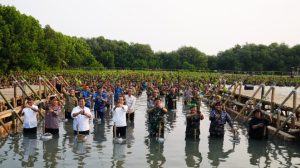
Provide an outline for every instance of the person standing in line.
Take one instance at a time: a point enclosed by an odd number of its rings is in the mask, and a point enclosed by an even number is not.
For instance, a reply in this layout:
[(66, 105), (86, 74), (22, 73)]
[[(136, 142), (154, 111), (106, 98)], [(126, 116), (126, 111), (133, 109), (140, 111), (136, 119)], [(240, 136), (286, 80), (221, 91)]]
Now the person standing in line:
[(211, 122), (209, 127), (210, 137), (224, 137), (224, 131), (225, 133), (224, 126), (226, 123), (228, 123), (232, 130), (233, 132), (233, 127), (230, 115), (225, 111), (223, 111), (221, 107), (221, 103), (216, 103), (215, 105), (215, 109), (210, 112), (210, 114), (209, 118)]
[(177, 88), (173, 87), (169, 90), (171, 91), (166, 95), (166, 104), (168, 109), (171, 110), (178, 108), (176, 106), (177, 100), (176, 89)]
[(248, 134), (250, 139), (255, 139), (260, 140), (266, 138), (268, 138), (267, 127), (269, 124), (269, 120), (263, 118), (262, 113), (260, 109), (256, 109), (253, 113), (253, 117), (250, 119), (249, 124), (249, 130)]
[(204, 118), (203, 114), (199, 111), (197, 111), (197, 106), (196, 104), (192, 104), (190, 108), (190, 112), (191, 113), (187, 114), (186, 121), (186, 139), (190, 139), (199, 140), (200, 130), (200, 120), (203, 120)]
[(162, 102), (160, 98), (156, 98), (155, 101), (155, 105), (153, 109), (148, 110), (149, 118), (149, 127), (150, 137), (154, 137), (163, 138), (164, 136), (164, 117), (163, 117), (168, 111), (164, 106), (163, 108)]
[(86, 101), (85, 105), (86, 107), (91, 108), (92, 102), (92, 95), (93, 95), (91, 91), (89, 86), (87, 84), (85, 87), (85, 91), (84, 89), (81, 93), (81, 97), (85, 98), (85, 103)]
[(71, 115), (74, 119), (73, 122), (73, 126), (74, 134), (76, 135), (78, 134), (89, 135), (90, 125), (89, 126), (89, 121), (92, 117), (91, 113), (89, 108), (85, 106), (85, 99), (83, 98), (79, 98), (79, 106), (73, 108)]
[(114, 95), (114, 100), (116, 104), (118, 102), (118, 98), (122, 95), (123, 95), (123, 89), (121, 83), (122, 82), (118, 82), (116, 88), (115, 86)]
[(64, 95), (65, 99), (65, 118), (68, 119), (72, 119), (71, 114), (72, 111), (74, 107), (76, 107), (78, 104), (78, 100), (76, 96), (75, 95), (75, 91), (74, 89), (70, 89), (69, 92), (69, 93), (65, 90), (63, 90)]
[(45, 133), (50, 133), (54, 135), (58, 135), (59, 133), (59, 115), (61, 112), (62, 108), (59, 104), (58, 100), (56, 96), (51, 96), (49, 102), (45, 109)]
[(102, 88), (99, 88), (97, 92), (94, 95), (94, 103), (95, 101), (94, 110), (95, 119), (100, 118), (102, 123), (103, 122), (104, 122), (105, 115), (105, 111), (107, 100), (107, 95), (104, 87), (100, 87)]
[(126, 105), (128, 106), (128, 110), (126, 115), (126, 119), (130, 121), (130, 122), (134, 122), (135, 105), (136, 103), (136, 97), (132, 95), (132, 90), (130, 87), (127, 92), (127, 95), (125, 95)]
[(123, 96), (120, 96), (117, 103), (113, 109), (113, 120), (114, 124), (113, 135), (114, 138), (118, 137), (119, 138), (126, 139), (126, 129), (127, 125), (126, 120), (126, 114), (128, 110), (128, 106), (126, 105), (124, 105), (124, 100)]
[(24, 114), (23, 131), (24, 134), (27, 135), (36, 135), (37, 131), (37, 114), (39, 111), (39, 110), (38, 106), (34, 105), (34, 101), (33, 98), (29, 97), (27, 97), (27, 102), (25, 106), (22, 110), (22, 114)]

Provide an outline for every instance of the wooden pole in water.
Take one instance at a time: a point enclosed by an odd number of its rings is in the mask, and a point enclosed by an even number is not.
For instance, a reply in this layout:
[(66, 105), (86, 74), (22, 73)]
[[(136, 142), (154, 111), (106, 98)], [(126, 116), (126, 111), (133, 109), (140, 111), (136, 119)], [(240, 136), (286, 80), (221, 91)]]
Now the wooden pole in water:
[[(248, 104), (248, 103), (247, 101), (245, 105), (243, 105), (243, 107), (240, 111), (235, 118), (235, 121), (239, 116), (239, 115), (243, 113), (243, 112), (246, 108)], [(254, 93), (249, 100), (253, 99), (261, 88), (263, 87), (263, 84), (261, 84)]]
[(297, 100), (297, 92), (295, 91), (293, 95), (293, 112), (292, 110), (294, 117), (291, 118), (291, 128), (294, 129), (295, 127), (295, 122), (296, 114), (296, 110), (297, 106), (296, 108)]
[(53, 89), (56, 94), (58, 94), (58, 95), (62, 100), (63, 98), (59, 92), (57, 90), (45, 76), (43, 76), (43, 80), (47, 82), (45, 83), (49, 83), (47, 84)]
[(240, 102), (242, 90), (242, 82), (240, 82), (239, 85), (239, 92), (238, 101)]
[(39, 76), (39, 88), (38, 93), (39, 91), (38, 95), (39, 93), (39, 97), (42, 97), (41, 90), (41, 82), (42, 84), (41, 79)]
[(43, 100), (41, 98), (32, 88), (24, 78), (22, 78), (23, 81), (28, 87), (32, 92), (33, 93), (37, 96), (39, 100)]
[[(256, 104), (259, 104), (261, 103), (265, 100), (263, 99), (267, 99), (266, 98), (270, 92), (271, 92), (274, 87), (270, 87), (266, 93), (266, 94), (262, 96), (261, 100)], [(251, 116), (255, 109), (255, 107), (252, 111), (251, 109), (251, 112), (247, 115), (246, 120), (247, 121), (250, 116)]]
[(0, 120), (0, 125), (2, 125), (2, 126), (7, 133), (9, 134), (9, 131), (6, 127), (1, 118)]
[(20, 117), (14, 109), (10, 102), (8, 102), (8, 101), (4, 95), (3, 95), (1, 91), (0, 90), (0, 95), (8, 105), (13, 111), (16, 115), (17, 117), (21, 122), (22, 123), (23, 123), (22, 119)]

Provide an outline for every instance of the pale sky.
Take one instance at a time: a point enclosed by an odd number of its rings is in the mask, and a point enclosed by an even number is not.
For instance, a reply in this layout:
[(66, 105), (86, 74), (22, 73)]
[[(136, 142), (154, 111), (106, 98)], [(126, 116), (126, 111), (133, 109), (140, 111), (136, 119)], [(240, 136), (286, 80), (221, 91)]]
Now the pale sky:
[(300, 0), (0, 0), (1, 5), (10, 5), (14, 6), (22, 13), (32, 16), (38, 20), (43, 27), (48, 24), (55, 30), (69, 36), (86, 37), (86, 38), (102, 36), (108, 39), (115, 40), (121, 40), (134, 43), (149, 44), (155, 52), (160, 51), (164, 51), (168, 52), (176, 50), (180, 47), (185, 46), (192, 46), (205, 53), (210, 55), (214, 55), (221, 51), (234, 47), (237, 44), (243, 45), (247, 43), (263, 44), (268, 45), (273, 42), (281, 43), (285, 43), (291, 47), (300, 43)]

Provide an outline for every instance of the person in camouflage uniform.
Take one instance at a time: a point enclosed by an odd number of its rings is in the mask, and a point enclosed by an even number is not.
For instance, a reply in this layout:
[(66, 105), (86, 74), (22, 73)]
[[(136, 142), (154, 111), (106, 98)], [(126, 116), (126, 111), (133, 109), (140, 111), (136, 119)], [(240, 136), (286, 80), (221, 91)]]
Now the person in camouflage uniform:
[(192, 139), (199, 140), (200, 130), (200, 120), (203, 120), (204, 118), (203, 114), (199, 111), (197, 111), (197, 106), (196, 104), (192, 104), (190, 107), (190, 113), (187, 115), (186, 120), (186, 139)]
[[(149, 118), (149, 132), (151, 137), (158, 137), (160, 134), (160, 138), (163, 138), (164, 134), (164, 120), (163, 116), (167, 113), (167, 109), (162, 106), (162, 103), (160, 98), (156, 98), (155, 101), (155, 105), (153, 109), (148, 110)], [(160, 133), (159, 131), (160, 129)]]

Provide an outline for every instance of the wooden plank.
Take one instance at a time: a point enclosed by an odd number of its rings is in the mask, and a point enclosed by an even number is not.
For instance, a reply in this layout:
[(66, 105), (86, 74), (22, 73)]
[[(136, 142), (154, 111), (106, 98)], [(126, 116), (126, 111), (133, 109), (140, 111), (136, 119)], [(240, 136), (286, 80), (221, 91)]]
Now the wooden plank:
[[(295, 141), (296, 139), (296, 137), (292, 135), (287, 133), (280, 130), (277, 134), (279, 138), (280, 138), (287, 141)], [(270, 134), (270, 135), (274, 135), (277, 131), (277, 128), (271, 126), (267, 126), (268, 130)]]

